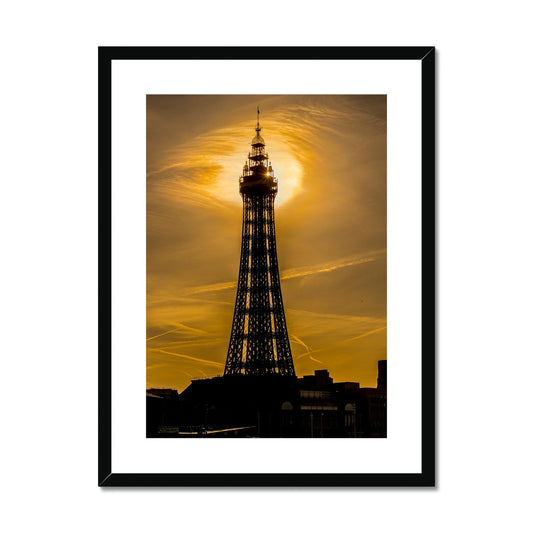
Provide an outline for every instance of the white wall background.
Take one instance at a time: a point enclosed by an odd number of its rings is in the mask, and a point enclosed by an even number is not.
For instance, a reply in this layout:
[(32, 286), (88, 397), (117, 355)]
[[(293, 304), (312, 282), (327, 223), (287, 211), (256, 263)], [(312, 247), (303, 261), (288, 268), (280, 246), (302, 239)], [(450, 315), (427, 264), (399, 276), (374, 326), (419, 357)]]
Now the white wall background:
[[(530, 162), (532, 113), (531, 42), (526, 2), (459, 1), (349, 2), (243, 2), (209, 3), (108, 1), (74, 2), (52, 0), (11, 3), (3, 8), (1, 40), (1, 145), (2, 343), (2, 522), (5, 531), (142, 531), (222, 528), (263, 532), (297, 530), (323, 531), (341, 527), (363, 531), (526, 531), (532, 470), (530, 392), (533, 353), (530, 344), (532, 282), (530, 197), (533, 192)], [(438, 49), (438, 234), (439, 245), (438, 364), (438, 489), (270, 489), (98, 489), (97, 484), (97, 232), (97, 45), (220, 45), (435, 45)]]

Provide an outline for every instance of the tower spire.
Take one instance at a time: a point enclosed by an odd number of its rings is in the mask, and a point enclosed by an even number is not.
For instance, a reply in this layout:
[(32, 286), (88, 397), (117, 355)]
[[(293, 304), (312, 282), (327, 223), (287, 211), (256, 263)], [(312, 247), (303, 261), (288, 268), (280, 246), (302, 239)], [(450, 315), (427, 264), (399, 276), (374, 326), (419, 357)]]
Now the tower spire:
[(256, 131), (258, 134), (261, 130), (261, 128), (259, 122), (259, 117), (260, 113), (259, 106), (257, 106), (257, 122)]

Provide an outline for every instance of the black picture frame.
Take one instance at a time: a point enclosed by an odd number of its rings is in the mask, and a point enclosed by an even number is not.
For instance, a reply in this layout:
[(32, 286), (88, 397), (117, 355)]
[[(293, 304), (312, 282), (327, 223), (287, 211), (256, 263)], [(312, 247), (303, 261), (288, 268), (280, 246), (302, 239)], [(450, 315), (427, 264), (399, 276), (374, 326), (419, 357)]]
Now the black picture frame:
[[(435, 54), (435, 47), (420, 47), (99, 47), (99, 54), (99, 279), (99, 389), (98, 484), (103, 487), (124, 486), (209, 486), (213, 487), (234, 486), (332, 486), (435, 487)], [(422, 195), (422, 389), (421, 473), (415, 473), (221, 473), (117, 473), (112, 471), (111, 442), (112, 431), (111, 408), (111, 334), (111, 269), (112, 261), (111, 238), (111, 113), (112, 61), (117, 60), (172, 60), (176, 59), (215, 60), (322, 60), (419, 60), (421, 64)]]

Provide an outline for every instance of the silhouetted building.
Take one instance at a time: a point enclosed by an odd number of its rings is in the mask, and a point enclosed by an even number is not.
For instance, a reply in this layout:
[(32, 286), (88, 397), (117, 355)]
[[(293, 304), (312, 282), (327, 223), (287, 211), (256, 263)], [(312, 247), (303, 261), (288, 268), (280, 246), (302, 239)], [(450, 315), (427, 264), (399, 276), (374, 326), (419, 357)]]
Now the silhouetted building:
[[(169, 437), (300, 437), (315, 438), (344, 437), (373, 438), (386, 437), (386, 388), (361, 388), (358, 382), (334, 382), (327, 370), (316, 370), (313, 375), (306, 375), (299, 379), (277, 374), (262, 376), (232, 375), (207, 379), (194, 380), (180, 395), (178, 405), (172, 400), (156, 404), (147, 393), (148, 404), (158, 416), (160, 427), (155, 429), (153, 424), (148, 436)], [(381, 379), (387, 365), (380, 362)], [(173, 427), (169, 421), (176, 422)], [(171, 414), (168, 409), (174, 410)]]
[(378, 371), (377, 388), (360, 388), (357, 400), (357, 419), (356, 423), (358, 430), (356, 437), (386, 437), (387, 433), (387, 360), (380, 360), (378, 363)]
[(174, 389), (168, 388), (151, 388), (146, 390), (147, 395), (154, 396), (167, 399), (174, 399), (174, 400), (178, 399), (179, 395), (178, 391)]
[(155, 389), (154, 388), (146, 390), (146, 419), (147, 425), (146, 429), (147, 437), (156, 437), (165, 432), (166, 428), (173, 428), (179, 425), (181, 412), (180, 407), (180, 401), (178, 391), (171, 389)]
[(286, 401), (281, 407), (282, 411), (281, 416), (282, 423), (281, 436), (290, 437), (307, 437), (314, 438), (337, 437), (355, 437), (355, 410), (354, 395), (359, 387), (359, 383), (352, 382), (344, 383), (334, 383), (327, 370), (316, 370), (313, 375), (306, 375), (299, 379), (297, 383), (298, 395), (291, 401)]
[(377, 388), (386, 390), (387, 388), (387, 361), (385, 360), (379, 360), (378, 363), (378, 371)]

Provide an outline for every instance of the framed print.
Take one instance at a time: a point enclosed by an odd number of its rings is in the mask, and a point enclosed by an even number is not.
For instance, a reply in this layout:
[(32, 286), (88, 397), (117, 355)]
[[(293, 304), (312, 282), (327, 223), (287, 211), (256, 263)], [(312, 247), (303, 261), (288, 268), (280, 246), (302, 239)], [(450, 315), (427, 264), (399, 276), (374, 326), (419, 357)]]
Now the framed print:
[(103, 47), (99, 49), (99, 486), (435, 486), (435, 224), (434, 47), (310, 47), (268, 48)]

